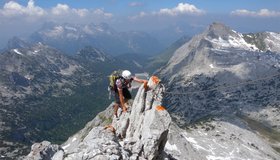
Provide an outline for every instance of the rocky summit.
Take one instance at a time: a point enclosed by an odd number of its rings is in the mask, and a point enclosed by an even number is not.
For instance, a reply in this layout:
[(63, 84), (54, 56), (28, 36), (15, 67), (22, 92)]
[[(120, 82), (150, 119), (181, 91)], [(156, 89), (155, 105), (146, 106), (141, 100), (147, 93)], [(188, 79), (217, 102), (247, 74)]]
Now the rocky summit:
[(162, 94), (164, 90), (163, 86), (159, 84), (156, 77), (152, 77), (149, 81), (150, 90), (146, 91), (144, 90), (143, 86), (140, 87), (136, 96), (133, 102), (131, 101), (128, 102), (128, 111), (123, 114), (119, 108), (118, 114), (118, 118), (114, 117), (112, 111), (113, 111), (112, 104), (106, 110), (102, 112), (93, 120), (86, 125), (86, 127), (71, 137), (64, 143), (60, 146), (44, 141), (40, 143), (37, 143), (32, 146), (32, 150), (29, 155), (25, 157), (26, 160), (45, 159), (61, 160), (98, 159), (103, 160), (110, 159), (129, 159), (133, 160), (140, 159), (160, 159), (168, 156), (164, 151), (171, 121), (171, 118), (166, 110), (162, 105)]

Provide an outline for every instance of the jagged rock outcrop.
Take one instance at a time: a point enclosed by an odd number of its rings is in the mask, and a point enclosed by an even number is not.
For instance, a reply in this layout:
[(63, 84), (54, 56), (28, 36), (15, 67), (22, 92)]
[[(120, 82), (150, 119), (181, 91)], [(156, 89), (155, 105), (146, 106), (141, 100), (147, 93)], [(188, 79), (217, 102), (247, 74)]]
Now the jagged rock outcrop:
[[(130, 114), (126, 114), (119, 120), (113, 119), (113, 126), (117, 128), (116, 132), (117, 136), (121, 137), (125, 137), (124, 141), (124, 148), (130, 151), (132, 159), (137, 159), (141, 157), (145, 159), (154, 159), (159, 153), (163, 151), (167, 138), (168, 130), (171, 119), (165, 109), (161, 105), (161, 100), (162, 98), (160, 94), (164, 89), (159, 87), (154, 89), (151, 91), (145, 92), (143, 88), (139, 90), (133, 103), (133, 107)], [(151, 80), (149, 86), (153, 86)]]
[(30, 154), (26, 157), (26, 160), (38, 160), (40, 159), (45, 160), (50, 159), (55, 156), (56, 158), (60, 157), (62, 151), (63, 151), (61, 147), (60, 146), (55, 144), (51, 144), (51, 143), (47, 141), (44, 141), (40, 143), (36, 143), (32, 145)]
[[(111, 120), (113, 113), (112, 103), (107, 109), (107, 110), (101, 113), (92, 121), (87, 124), (84, 129), (83, 129), (71, 137), (63, 144), (61, 146), (64, 150), (59, 150), (55, 154), (47, 155), (53, 159), (60, 160), (67, 160), (92, 159), (96, 160), (117, 159), (133, 160), (140, 159), (155, 159), (164, 155), (164, 149), (167, 139), (171, 118), (166, 110), (162, 105), (162, 93), (164, 89), (162, 85), (159, 84), (159, 79), (155, 77), (151, 77), (148, 84), (150, 88), (147, 92), (141, 85), (133, 103), (128, 101), (128, 112), (122, 113), (120, 109), (118, 110), (119, 118), (114, 117)], [(37, 144), (33, 145), (32, 152), (26, 158), (26, 160), (35, 159), (40, 156), (33, 156), (35, 152), (39, 150), (40, 145)], [(50, 150), (47, 146), (45, 150)], [(105, 124), (109, 124), (104, 127)]]

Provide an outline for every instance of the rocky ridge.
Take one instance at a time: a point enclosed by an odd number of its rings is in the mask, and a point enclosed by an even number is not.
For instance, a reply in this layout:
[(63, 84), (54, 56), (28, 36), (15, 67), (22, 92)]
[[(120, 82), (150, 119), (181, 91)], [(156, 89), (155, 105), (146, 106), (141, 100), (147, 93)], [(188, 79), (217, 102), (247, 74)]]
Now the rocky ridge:
[[(146, 159), (154, 159), (166, 156), (164, 149), (168, 134), (171, 121), (171, 119), (168, 113), (162, 105), (162, 93), (164, 89), (157, 81), (150, 79), (148, 84), (151, 90), (145, 91), (142, 84), (138, 91), (134, 101), (128, 103), (129, 105), (128, 112), (124, 113), (118, 112), (120, 118), (112, 117), (112, 105), (107, 108), (107, 110), (101, 113), (92, 121), (87, 124), (86, 127), (71, 137), (64, 143), (60, 147), (44, 142), (32, 145), (32, 150), (29, 155), (25, 158), (26, 160), (41, 159), (45, 157), (50, 157), (55, 160), (100, 159)], [(106, 127), (100, 125), (111, 123), (110, 125), (104, 126)]]

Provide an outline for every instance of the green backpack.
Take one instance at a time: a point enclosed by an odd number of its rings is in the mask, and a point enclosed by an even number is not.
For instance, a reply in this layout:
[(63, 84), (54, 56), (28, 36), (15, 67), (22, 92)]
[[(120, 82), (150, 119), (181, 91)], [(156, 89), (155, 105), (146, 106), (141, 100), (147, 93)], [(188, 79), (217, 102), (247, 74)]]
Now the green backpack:
[(122, 73), (122, 70), (115, 70), (117, 71), (113, 71), (109, 77), (109, 86), (111, 90), (115, 90), (116, 84), (115, 84), (117, 79), (121, 77)]

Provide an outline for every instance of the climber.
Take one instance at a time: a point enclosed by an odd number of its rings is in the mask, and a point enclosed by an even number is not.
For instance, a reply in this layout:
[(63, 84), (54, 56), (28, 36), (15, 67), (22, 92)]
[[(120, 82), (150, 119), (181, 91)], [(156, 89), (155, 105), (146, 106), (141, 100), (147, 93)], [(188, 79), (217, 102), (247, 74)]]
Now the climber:
[(115, 94), (114, 114), (117, 118), (118, 117), (117, 115), (118, 107), (121, 107), (123, 112), (127, 112), (127, 108), (125, 104), (128, 100), (132, 98), (130, 91), (127, 89), (131, 88), (131, 83), (133, 80), (140, 83), (144, 83), (144, 89), (147, 90), (148, 88), (148, 84), (147, 86), (148, 81), (146, 80), (140, 79), (134, 76), (132, 76), (130, 71), (126, 70), (122, 71), (121, 75), (117, 77), (114, 81), (114, 96)]

